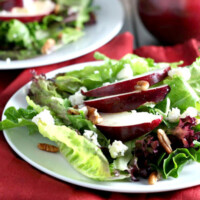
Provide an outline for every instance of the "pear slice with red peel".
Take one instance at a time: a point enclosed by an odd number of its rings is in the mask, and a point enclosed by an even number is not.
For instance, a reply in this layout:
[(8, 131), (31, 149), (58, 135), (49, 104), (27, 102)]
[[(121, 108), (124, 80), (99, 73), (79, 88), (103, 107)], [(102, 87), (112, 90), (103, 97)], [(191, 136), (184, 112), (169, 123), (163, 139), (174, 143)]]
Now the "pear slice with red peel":
[[(25, 6), (27, 3), (27, 1), (25, 5), (25, 0), (15, 0), (17, 1), (11, 0), (6, 0), (2, 2), (0, 2), (0, 7), (3, 11), (0, 12), (0, 21), (9, 21), (13, 19), (19, 20), (20, 21), (24, 23), (32, 22), (37, 21), (41, 21), (45, 16), (49, 15), (54, 12), (55, 8), (55, 3), (54, 3), (51, 1), (41, 1), (29, 0), (30, 2), (37, 3), (36, 10), (38, 11), (35, 13), (22, 12), (22, 10), (27, 8)], [(13, 10), (15, 10), (14, 14), (13, 11)], [(3, 12), (6, 10), (7, 12)]]
[(134, 91), (138, 81), (146, 81), (148, 82), (150, 86), (155, 84), (161, 81), (166, 77), (168, 76), (168, 72), (171, 68), (169, 66), (164, 68), (147, 73), (139, 76), (135, 76), (134, 78), (121, 81), (97, 88), (89, 91), (85, 92), (82, 91), (82, 94), (89, 97), (100, 97), (112, 95)]
[(101, 117), (104, 118), (102, 122), (96, 125), (99, 130), (108, 138), (112, 140), (120, 140), (124, 142), (137, 138), (151, 131), (157, 127), (162, 121), (162, 116), (158, 115), (154, 115), (150, 113), (144, 112), (122, 112), (118, 113), (100, 113)]
[(145, 91), (137, 91), (126, 93), (115, 95), (104, 97), (98, 98), (91, 100), (84, 101), (85, 105), (96, 108), (99, 112), (113, 113), (133, 110), (146, 103), (151, 102), (157, 103), (163, 100), (166, 96), (170, 90), (170, 88), (167, 84), (163, 86), (149, 89)]

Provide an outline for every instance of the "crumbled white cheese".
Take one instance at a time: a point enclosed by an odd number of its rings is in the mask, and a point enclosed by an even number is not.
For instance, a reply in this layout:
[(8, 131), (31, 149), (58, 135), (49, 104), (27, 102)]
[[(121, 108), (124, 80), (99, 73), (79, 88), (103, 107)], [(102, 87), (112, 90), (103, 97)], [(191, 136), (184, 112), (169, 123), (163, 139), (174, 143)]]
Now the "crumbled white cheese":
[(88, 130), (84, 130), (83, 136), (93, 143), (98, 146), (100, 146), (100, 144), (99, 144), (97, 139), (98, 137), (98, 136), (94, 131)]
[(198, 111), (193, 107), (188, 107), (184, 113), (179, 117), (184, 118), (188, 116), (192, 117), (196, 117), (198, 115)]
[(94, 74), (99, 74), (99, 72), (100, 71), (96, 70), (95, 69)]
[(133, 72), (131, 67), (130, 64), (125, 64), (123, 69), (117, 74), (117, 79), (126, 79), (134, 77), (133, 76)]
[(82, 106), (82, 107), (78, 109), (78, 110), (83, 112), (86, 117), (88, 113), (88, 110), (86, 106)]
[(112, 158), (116, 158), (122, 156), (124, 156), (124, 154), (128, 149), (129, 148), (120, 141), (115, 140), (112, 144), (113, 145), (110, 145), (108, 146), (110, 154)]
[(54, 119), (51, 114), (50, 111), (45, 109), (46, 110), (44, 110), (38, 114), (34, 117), (33, 116), (32, 122), (33, 122), (37, 125), (38, 125), (38, 121), (40, 120), (45, 123), (48, 124), (54, 125), (55, 124)]
[(111, 84), (110, 82), (105, 82), (105, 84), (104, 82), (102, 86), (107, 86)]
[(84, 101), (85, 97), (86, 96), (82, 95), (81, 90), (85, 92), (87, 91), (87, 88), (83, 87), (82, 87), (78, 90), (80, 91), (78, 91), (73, 95), (69, 96), (69, 101), (71, 102), (72, 106), (78, 105), (82, 105)]
[(173, 108), (170, 110), (169, 111), (166, 119), (170, 122), (177, 122), (180, 118), (180, 114), (181, 116), (180, 111), (180, 109), (178, 108)]
[(8, 57), (6, 60), (6, 64), (7, 62), (9, 64), (11, 61), (10, 57), (9, 59)]
[(176, 76), (174, 75), (181, 76), (185, 81), (186, 79), (186, 81), (190, 79), (191, 75), (190, 70), (188, 68), (184, 67), (177, 67), (179, 68), (171, 69), (168, 73), (168, 75), (171, 77)]

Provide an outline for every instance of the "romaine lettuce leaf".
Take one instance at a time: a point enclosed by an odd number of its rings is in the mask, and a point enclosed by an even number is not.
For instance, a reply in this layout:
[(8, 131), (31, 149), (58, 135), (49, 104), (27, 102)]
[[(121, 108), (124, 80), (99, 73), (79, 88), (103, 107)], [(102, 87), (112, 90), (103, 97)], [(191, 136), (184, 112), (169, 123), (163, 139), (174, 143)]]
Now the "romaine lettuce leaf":
[(85, 176), (98, 180), (105, 180), (110, 178), (111, 176), (109, 166), (109, 164), (106, 158), (103, 154), (101, 150), (94, 144), (81, 135), (79, 135), (73, 130), (65, 126), (47, 125), (40, 120), (39, 120), (38, 124), (39, 132), (45, 137), (46, 137), (55, 142), (57, 142), (61, 152), (72, 166), (78, 171), (85, 175)]

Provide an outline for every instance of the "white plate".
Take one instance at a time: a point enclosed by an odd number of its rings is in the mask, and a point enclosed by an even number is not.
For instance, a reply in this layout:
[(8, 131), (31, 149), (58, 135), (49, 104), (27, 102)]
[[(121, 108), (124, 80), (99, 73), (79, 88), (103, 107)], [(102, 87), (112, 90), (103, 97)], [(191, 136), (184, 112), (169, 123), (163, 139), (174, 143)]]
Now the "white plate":
[(34, 67), (42, 66), (57, 63), (75, 58), (86, 54), (102, 46), (112, 39), (120, 30), (123, 24), (124, 16), (123, 8), (120, 0), (94, 0), (94, 5), (100, 6), (100, 10), (94, 11), (97, 19), (97, 23), (93, 25), (86, 27), (84, 31), (85, 35), (77, 41), (73, 43), (67, 44), (67, 45), (48, 55), (42, 55), (35, 58), (24, 60), (16, 61), (12, 61), (9, 63), (5, 61), (0, 60), (0, 70), (11, 69), (16, 69)]
[[(37, 148), (38, 143), (54, 143), (38, 134), (28, 135), (27, 129), (23, 128), (17, 128), (4, 131), (4, 135), (7, 141), (13, 150), (22, 158), (30, 164), (43, 172), (48, 174), (61, 180), (81, 186), (100, 190), (109, 191), (129, 193), (144, 193), (159, 192), (170, 191), (189, 187), (194, 186), (200, 184), (200, 164), (194, 163), (185, 166), (179, 178), (175, 179), (170, 177), (168, 180), (160, 180), (157, 184), (153, 185), (148, 185), (147, 180), (142, 180), (139, 182), (127, 182), (123, 181), (109, 182), (101, 182), (92, 180), (87, 178), (80, 174), (72, 168), (64, 158), (59, 153), (55, 154), (42, 151)], [(15, 93), (8, 102), (5, 109), (11, 106), (18, 108), (27, 106), (25, 99), (26, 93), (30, 84), (30, 82)], [(56, 70), (51, 72), (47, 74), (47, 78), (52, 78), (55, 74), (83, 68), (85, 66), (92, 66), (102, 64), (102, 62), (91, 62), (89, 63), (85, 63), (74, 65)], [(5, 120), (5, 117), (1, 118)]]

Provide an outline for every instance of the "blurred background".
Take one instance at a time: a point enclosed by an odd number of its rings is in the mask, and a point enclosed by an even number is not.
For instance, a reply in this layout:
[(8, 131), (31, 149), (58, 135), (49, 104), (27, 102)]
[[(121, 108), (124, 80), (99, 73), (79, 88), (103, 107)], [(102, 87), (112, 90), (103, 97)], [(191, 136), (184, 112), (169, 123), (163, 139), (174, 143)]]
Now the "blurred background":
[(135, 48), (145, 45), (149, 45), (153, 44), (154, 45), (159, 44), (159, 43), (147, 30), (142, 23), (139, 17), (137, 9), (137, 0), (121, 0), (122, 3), (124, 7), (125, 13), (125, 18), (124, 25), (121, 31), (121, 33), (127, 31), (129, 31), (134, 34), (135, 39), (134, 44)]

